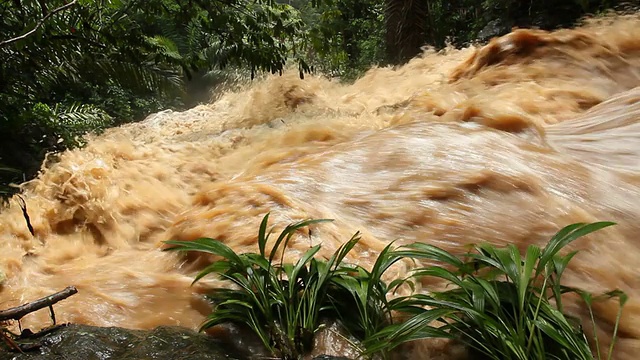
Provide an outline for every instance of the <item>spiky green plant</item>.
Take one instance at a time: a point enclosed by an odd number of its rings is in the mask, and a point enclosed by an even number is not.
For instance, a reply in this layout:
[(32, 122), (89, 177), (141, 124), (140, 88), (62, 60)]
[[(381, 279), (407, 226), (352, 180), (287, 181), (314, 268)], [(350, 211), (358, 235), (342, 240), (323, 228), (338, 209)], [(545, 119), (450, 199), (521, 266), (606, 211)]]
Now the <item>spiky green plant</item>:
[[(258, 234), (259, 253), (238, 254), (219, 241), (207, 238), (191, 241), (167, 241), (173, 247), (167, 250), (204, 252), (222, 257), (196, 275), (195, 282), (210, 274), (216, 274), (236, 285), (237, 289), (215, 289), (209, 298), (217, 305), (201, 329), (224, 323), (248, 324), (269, 351), (283, 359), (297, 359), (309, 350), (321, 316), (333, 317), (341, 321), (344, 328), (360, 342), (356, 344), (364, 358), (387, 357), (394, 348), (409, 341), (424, 338), (456, 338), (464, 342), (482, 358), (499, 359), (594, 359), (579, 322), (563, 312), (562, 293), (573, 292), (579, 294), (591, 309), (592, 302), (600, 298), (583, 291), (561, 285), (561, 276), (576, 252), (562, 256), (558, 254), (561, 249), (578, 238), (613, 224), (606, 222), (570, 225), (558, 232), (543, 249), (530, 244), (523, 257), (513, 244), (502, 248), (486, 244), (476, 245), (474, 251), (457, 256), (430, 244), (415, 243), (394, 250), (391, 243), (381, 252), (370, 271), (358, 265), (344, 264), (343, 260), (359, 240), (358, 232), (327, 261), (314, 259), (321, 245), (310, 247), (296, 263), (283, 263), (282, 255), (292, 237), (300, 228), (328, 220), (309, 220), (286, 226), (267, 254), (266, 245), (273, 231), (266, 232), (269, 214), (263, 218)], [(404, 285), (412, 287), (421, 277), (439, 277), (455, 287), (447, 291), (391, 297), (395, 290)], [(442, 265), (415, 268), (406, 278), (393, 279), (388, 283), (383, 279), (385, 272), (404, 258), (428, 260)], [(627, 298), (621, 291), (611, 291), (602, 297), (619, 297), (621, 310)], [(610, 359), (617, 331), (619, 313), (608, 357)]]
[[(426, 310), (420, 300), (413, 295), (391, 297), (401, 285), (409, 285), (413, 290), (413, 282), (408, 278), (395, 279), (388, 283), (383, 278), (384, 274), (396, 263), (402, 260), (405, 256), (398, 252), (392, 250), (392, 243), (383, 249), (369, 271), (361, 266), (353, 265), (353, 271), (339, 274), (333, 279), (338, 288), (328, 295), (332, 305), (332, 309), (348, 332), (362, 342), (358, 345), (363, 356), (369, 357), (377, 354), (385, 358), (391, 350), (403, 343), (416, 339), (434, 337), (451, 337), (446, 333), (430, 324), (452, 312), (448, 309), (438, 309)], [(411, 317), (406, 321), (399, 321), (393, 317), (398, 315)]]
[(168, 241), (167, 243), (175, 246), (167, 250), (195, 251), (213, 254), (222, 258), (204, 269), (196, 277), (193, 283), (210, 274), (216, 274), (236, 285), (238, 289), (215, 289), (209, 298), (216, 304), (215, 309), (202, 326), (202, 330), (223, 323), (246, 323), (259, 337), (268, 350), (284, 359), (296, 359), (309, 350), (312, 344), (313, 336), (319, 325), (319, 318), (324, 309), (327, 293), (334, 277), (347, 269), (341, 266), (343, 259), (359, 240), (358, 233), (339, 248), (328, 261), (321, 261), (314, 258), (320, 249), (320, 245), (314, 246), (307, 250), (295, 264), (279, 262), (277, 256), (280, 250), (284, 252), (290, 240), (297, 230), (316, 223), (330, 221), (325, 219), (304, 221), (287, 226), (278, 237), (270, 252), (266, 252), (267, 243), (272, 231), (267, 232), (268, 214), (262, 220), (258, 236), (259, 253), (238, 254), (221, 242), (213, 239), (204, 238), (189, 242), (181, 241)]
[[(576, 250), (563, 256), (557, 253), (572, 241), (597, 230), (613, 225), (610, 221), (588, 224), (574, 224), (561, 229), (544, 248), (529, 245), (523, 258), (515, 246), (511, 244), (502, 249), (486, 244), (475, 246), (475, 252), (470, 252), (457, 257), (435, 246), (422, 243), (412, 244), (396, 252), (395, 256), (434, 261), (447, 266), (430, 266), (416, 269), (413, 277), (435, 277), (457, 286), (453, 289), (426, 295), (414, 295), (417, 302), (423, 305), (452, 311), (440, 320), (447, 323), (441, 329), (462, 340), (486, 358), (527, 360), (536, 359), (594, 359), (593, 355), (580, 323), (563, 312), (562, 294), (570, 292), (578, 293), (586, 302), (590, 311), (593, 298), (589, 293), (562, 285), (560, 279), (570, 260), (577, 254)], [(620, 307), (613, 336), (615, 340), (620, 315), (627, 296), (619, 291), (605, 293), (604, 297), (619, 297)], [(611, 358), (614, 341), (612, 341), (608, 358)], [(598, 347), (596, 356), (601, 356)], [(596, 347), (599, 341), (595, 338)]]

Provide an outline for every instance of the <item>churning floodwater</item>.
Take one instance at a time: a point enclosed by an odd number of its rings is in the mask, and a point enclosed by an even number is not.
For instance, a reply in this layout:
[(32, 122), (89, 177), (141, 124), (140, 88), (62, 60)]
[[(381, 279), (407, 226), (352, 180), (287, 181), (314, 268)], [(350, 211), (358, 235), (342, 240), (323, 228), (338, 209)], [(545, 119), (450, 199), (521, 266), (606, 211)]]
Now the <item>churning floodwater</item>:
[[(62, 153), (58, 162), (44, 169), (40, 176), (22, 188), (36, 236), (30, 234), (15, 198), (0, 214), (0, 269), (4, 276), (0, 297), (1, 308), (8, 308), (75, 285), (80, 293), (55, 306), (58, 321), (145, 329), (165, 324), (197, 328), (210, 309), (200, 298), (212, 281), (190, 287), (194, 273), (212, 259), (162, 252), (162, 240), (190, 240), (205, 236), (222, 240), (238, 251), (255, 250), (258, 225), (268, 211), (277, 230), (292, 222), (310, 218), (336, 219), (296, 238), (287, 256), (294, 257), (311, 245), (323, 243), (323, 254), (329, 254), (358, 230), (364, 237), (349, 260), (369, 265), (379, 250), (392, 240), (429, 242), (450, 250), (463, 250), (468, 243), (487, 241), (500, 245), (515, 243), (523, 250), (529, 243), (542, 244), (561, 228), (575, 222), (614, 221), (619, 224), (579, 240), (571, 247), (580, 250), (564, 276), (568, 284), (598, 293), (619, 287), (631, 296), (623, 315), (615, 359), (636, 360), (640, 347), (640, 162), (640, 16), (595, 19), (576, 29), (552, 32), (517, 30), (484, 46), (429, 52), (398, 69), (374, 68), (351, 86), (314, 76), (300, 81), (296, 72), (267, 78), (238, 91), (226, 93), (213, 103), (182, 112), (161, 112), (140, 123), (123, 126), (91, 139), (85, 148)], [(605, 340), (611, 333), (618, 306), (613, 302), (595, 306), (598, 328)], [(40, 328), (49, 324), (48, 312), (41, 311), (23, 318), (22, 327)], [(576, 304), (569, 310), (586, 318), (585, 310)]]

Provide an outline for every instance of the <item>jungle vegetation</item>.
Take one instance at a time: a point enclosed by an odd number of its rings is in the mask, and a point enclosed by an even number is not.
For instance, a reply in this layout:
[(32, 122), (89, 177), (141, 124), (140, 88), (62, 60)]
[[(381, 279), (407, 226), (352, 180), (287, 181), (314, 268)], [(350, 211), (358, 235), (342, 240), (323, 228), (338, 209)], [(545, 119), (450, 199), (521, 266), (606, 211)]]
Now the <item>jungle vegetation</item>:
[(312, 71), (350, 81), (372, 65), (400, 65), (419, 53), (422, 46), (444, 47), (447, 43), (461, 45), (506, 33), (514, 26), (535, 26), (545, 29), (571, 25), (586, 14), (594, 14), (610, 8), (638, 5), (636, 0), (629, 4), (613, 0), (545, 0), (527, 1), (505, 0), (217, 0), (0, 0), (0, 132), (3, 142), (0, 152), (0, 192), (12, 192), (6, 185), (34, 177), (46, 154), (82, 145), (82, 135), (145, 118), (148, 114), (165, 109), (185, 109), (209, 98), (206, 90), (224, 81), (242, 76), (249, 78), (264, 72), (280, 73), (286, 66), (298, 66), (301, 76)]

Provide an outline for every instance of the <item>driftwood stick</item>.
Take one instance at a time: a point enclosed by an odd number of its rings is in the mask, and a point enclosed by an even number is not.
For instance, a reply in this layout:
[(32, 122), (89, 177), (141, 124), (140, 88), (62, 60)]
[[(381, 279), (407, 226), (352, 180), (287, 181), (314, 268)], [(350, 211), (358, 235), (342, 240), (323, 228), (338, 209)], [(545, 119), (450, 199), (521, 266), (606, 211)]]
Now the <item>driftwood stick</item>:
[[(28, 314), (47, 307), (52, 311), (52, 305), (77, 293), (79, 291), (73, 286), (69, 286), (63, 290), (43, 298), (9, 309), (0, 311), (0, 321), (15, 320), (19, 320), (23, 317)], [(56, 319), (52, 316), (54, 320)]]

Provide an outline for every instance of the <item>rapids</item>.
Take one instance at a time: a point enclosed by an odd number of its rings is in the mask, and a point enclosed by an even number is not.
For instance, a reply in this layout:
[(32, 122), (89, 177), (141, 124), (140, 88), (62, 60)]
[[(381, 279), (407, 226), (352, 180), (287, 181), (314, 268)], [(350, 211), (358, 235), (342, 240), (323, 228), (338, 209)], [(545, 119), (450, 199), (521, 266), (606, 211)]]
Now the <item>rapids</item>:
[[(295, 256), (312, 244), (322, 243), (324, 254), (329, 254), (358, 230), (364, 237), (351, 259), (367, 266), (388, 241), (426, 241), (453, 251), (473, 242), (514, 243), (523, 248), (532, 243), (542, 244), (563, 226), (576, 222), (614, 221), (619, 224), (577, 241), (572, 247), (581, 250), (565, 274), (566, 283), (596, 292), (619, 288), (631, 296), (623, 315), (615, 359), (636, 360), (640, 345), (640, 242), (636, 237), (640, 229), (640, 15), (593, 18), (577, 29), (555, 31), (517, 30), (482, 47), (430, 51), (400, 68), (374, 68), (350, 86), (317, 77), (297, 78), (297, 73), (268, 77), (237, 92), (228, 92), (216, 101), (181, 113), (166, 111), (91, 138), (85, 149), (64, 152), (36, 178), (21, 187), (36, 234), (30, 235), (15, 198), (0, 214), (0, 267), (3, 277), (0, 302), (5, 309), (75, 285), (80, 293), (55, 306), (58, 321), (144, 329), (166, 324), (196, 328), (209, 310), (200, 296), (214, 280), (190, 287), (193, 274), (212, 259), (181, 256), (161, 251), (164, 240), (215, 237), (239, 251), (255, 250), (258, 225), (265, 213), (271, 211), (271, 223), (280, 228), (291, 222), (309, 218), (333, 218), (333, 223), (319, 225), (295, 240), (287, 256)], [(596, 306), (598, 330), (605, 339), (611, 332), (618, 305), (612, 302)], [(48, 312), (42, 311), (24, 317), (21, 326), (39, 328), (49, 324)], [(570, 309), (586, 319), (585, 309), (575, 304)]]

